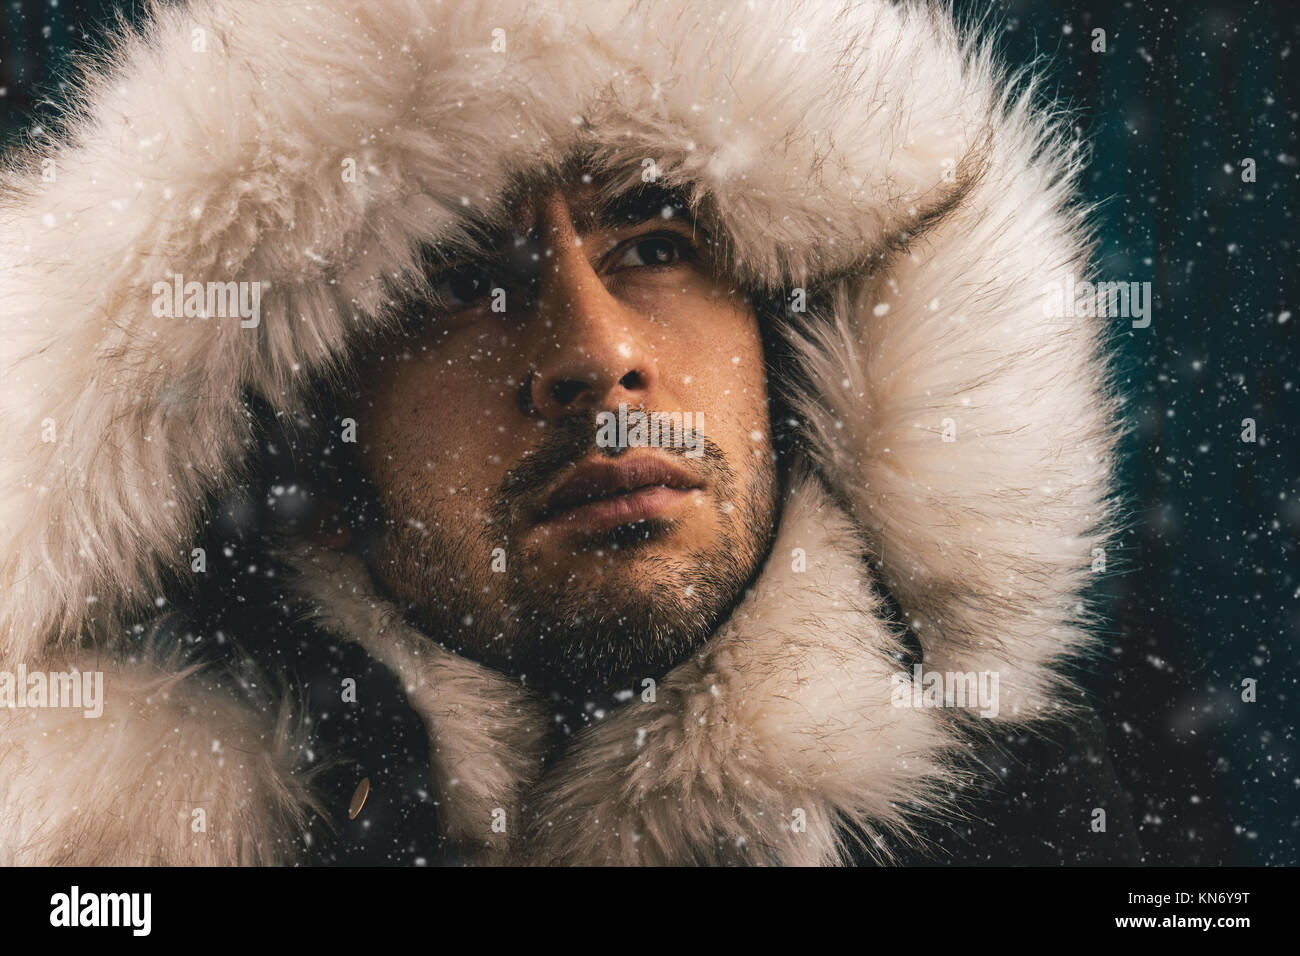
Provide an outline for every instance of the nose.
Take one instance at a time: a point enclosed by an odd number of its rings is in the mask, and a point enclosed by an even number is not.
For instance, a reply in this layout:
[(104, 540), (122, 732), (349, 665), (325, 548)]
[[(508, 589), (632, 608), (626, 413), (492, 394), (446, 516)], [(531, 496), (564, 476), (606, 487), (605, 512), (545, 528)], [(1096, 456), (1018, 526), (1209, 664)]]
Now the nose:
[(529, 385), (529, 397), (538, 414), (551, 421), (613, 408), (621, 403), (644, 404), (657, 379), (652, 354), (636, 330), (642, 318), (609, 292), (589, 261), (586, 250), (578, 240), (562, 199), (558, 204), (545, 207), (539, 217), (550, 251), (537, 290), (535, 325), (542, 332), (537, 351), (541, 354)]

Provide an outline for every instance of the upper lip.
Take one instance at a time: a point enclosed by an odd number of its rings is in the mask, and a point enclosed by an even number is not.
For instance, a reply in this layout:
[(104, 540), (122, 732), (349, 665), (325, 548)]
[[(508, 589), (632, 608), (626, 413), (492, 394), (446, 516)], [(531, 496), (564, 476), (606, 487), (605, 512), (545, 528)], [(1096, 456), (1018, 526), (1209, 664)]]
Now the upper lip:
[(557, 487), (548, 498), (537, 521), (543, 521), (575, 507), (619, 493), (630, 492), (641, 488), (657, 486), (686, 490), (700, 488), (702, 484), (685, 471), (661, 459), (650, 457), (641, 457), (636, 459), (586, 463), (578, 465), (570, 476)]

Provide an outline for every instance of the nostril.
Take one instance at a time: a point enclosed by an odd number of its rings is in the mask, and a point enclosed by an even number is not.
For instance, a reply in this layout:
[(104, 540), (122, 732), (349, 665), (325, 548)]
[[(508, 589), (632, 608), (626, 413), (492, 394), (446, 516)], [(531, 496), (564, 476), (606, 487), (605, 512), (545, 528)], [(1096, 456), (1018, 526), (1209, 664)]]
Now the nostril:
[(644, 387), (644, 379), (640, 372), (633, 370), (626, 373), (620, 380), (619, 384), (624, 388), (628, 390), (638, 390)]
[(573, 380), (562, 380), (552, 385), (551, 390), (552, 397), (562, 406), (567, 406), (583, 391), (589, 388), (585, 383)]

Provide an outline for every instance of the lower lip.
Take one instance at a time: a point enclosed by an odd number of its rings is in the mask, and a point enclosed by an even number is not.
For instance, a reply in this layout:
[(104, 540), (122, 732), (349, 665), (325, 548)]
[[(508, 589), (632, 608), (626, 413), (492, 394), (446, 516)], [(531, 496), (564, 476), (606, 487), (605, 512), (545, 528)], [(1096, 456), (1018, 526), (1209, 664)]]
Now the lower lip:
[(584, 530), (605, 530), (637, 522), (661, 517), (700, 489), (672, 489), (665, 486), (650, 486), (628, 493), (591, 502), (562, 512), (544, 521), (543, 526), (570, 528), (580, 528)]

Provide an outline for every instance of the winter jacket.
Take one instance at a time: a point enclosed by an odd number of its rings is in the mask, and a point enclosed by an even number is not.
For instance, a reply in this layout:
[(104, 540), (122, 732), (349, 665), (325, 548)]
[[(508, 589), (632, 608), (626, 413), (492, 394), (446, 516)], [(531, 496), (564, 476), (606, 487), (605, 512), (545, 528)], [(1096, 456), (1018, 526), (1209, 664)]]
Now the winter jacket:
[[(104, 674), (101, 717), (63, 706), (0, 708), (0, 864), (285, 864), (289, 863), (714, 864), (1136, 862), (1139, 852), (1098, 719), (1069, 678), (1071, 666), (1099, 648), (1087, 595), (1112, 530), (1117, 416), (1102, 318), (1043, 306), (1049, 290), (1090, 278), (1087, 213), (1074, 199), (1082, 153), (1028, 79), (1006, 75), (979, 34), (964, 35), (941, 5), (830, 0), (757, 5), (729, 0), (258, 3), (218, 0), (162, 6), (86, 71), (62, 128), (9, 158), (0, 210), (0, 669)], [(738, 282), (781, 296), (788, 398), (801, 430), (773, 546), (756, 580), (705, 646), (643, 695), (576, 716), (412, 627), (372, 583), (361, 561), (259, 524), (269, 492), (258, 484), (276, 423), (302, 416), (312, 390), (350, 362), (382, 324), (391, 280), (420, 269), (418, 250), (474, 215), (491, 219), (518, 173), (562, 164), (578, 151), (618, 176), (650, 168), (726, 236), (727, 267)], [(158, 315), (156, 286), (184, 280), (263, 283), (259, 317)], [(924, 674), (997, 674), (995, 709), (926, 696)]]

